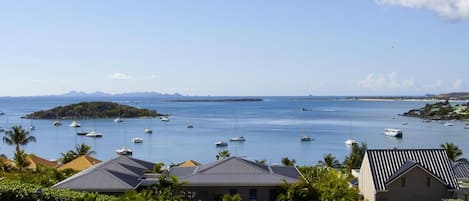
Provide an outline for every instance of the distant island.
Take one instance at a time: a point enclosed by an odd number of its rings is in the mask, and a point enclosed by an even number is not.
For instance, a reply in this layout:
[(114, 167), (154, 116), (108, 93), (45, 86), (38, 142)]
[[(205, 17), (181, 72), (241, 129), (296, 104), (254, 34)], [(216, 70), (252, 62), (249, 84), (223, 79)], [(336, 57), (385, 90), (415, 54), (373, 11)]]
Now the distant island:
[(437, 100), (435, 101), (442, 100), (469, 100), (469, 92), (453, 92), (451, 93), (446, 93), (435, 95), (429, 94), (422, 96), (362, 96), (346, 97), (346, 99), (351, 100), (372, 100), (379, 101), (406, 100)]
[(43, 110), (31, 113), (22, 118), (35, 119), (54, 119), (58, 118), (63, 119), (81, 119), (104, 118), (114, 118), (119, 116), (123, 118), (149, 117), (164, 116), (163, 114), (158, 114), (155, 110), (141, 109), (134, 107), (129, 106), (111, 102), (80, 102), (80, 103), (64, 106), (60, 106), (47, 110)]
[(263, 101), (263, 99), (261, 98), (225, 98), (221, 99), (219, 98), (215, 98), (213, 99), (180, 99), (166, 100), (169, 102), (248, 102)]
[(403, 116), (414, 117), (431, 120), (465, 120), (469, 119), (469, 103), (452, 105), (450, 103), (447, 99), (446, 101), (431, 104), (427, 104), (423, 107), (419, 109), (413, 109), (409, 111), (402, 114)]

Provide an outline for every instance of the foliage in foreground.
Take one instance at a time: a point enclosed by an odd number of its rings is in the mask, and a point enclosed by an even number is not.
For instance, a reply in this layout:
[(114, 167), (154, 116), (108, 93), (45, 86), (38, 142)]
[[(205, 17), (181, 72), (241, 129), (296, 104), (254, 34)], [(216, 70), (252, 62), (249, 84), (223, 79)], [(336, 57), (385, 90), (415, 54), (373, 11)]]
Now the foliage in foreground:
[(281, 201), (294, 201), (307, 200), (316, 201), (314, 200), (323, 201), (331, 200), (352, 201), (360, 200), (359, 199), (358, 189), (349, 186), (350, 176), (341, 171), (336, 170), (328, 167), (319, 167), (305, 166), (300, 168), (304, 178), (301, 178), (299, 183), (289, 184), (285, 184), (283, 193), (279, 195), (278, 200)]
[(118, 201), (117, 197), (97, 194), (82, 192), (76, 192), (62, 189), (44, 188), (38, 185), (23, 183), (19, 181), (12, 180), (6, 179), (0, 179), (0, 200), (30, 201), (34, 201), (38, 199), (36, 192), (39, 188), (43, 191), (41, 200), (46, 201), (83, 201), (87, 200), (94, 201)]

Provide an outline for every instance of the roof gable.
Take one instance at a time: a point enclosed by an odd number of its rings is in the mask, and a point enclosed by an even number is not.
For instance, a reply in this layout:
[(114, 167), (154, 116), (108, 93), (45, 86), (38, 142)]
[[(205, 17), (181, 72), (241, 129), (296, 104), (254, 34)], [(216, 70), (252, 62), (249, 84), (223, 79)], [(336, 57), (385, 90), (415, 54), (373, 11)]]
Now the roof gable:
[(60, 170), (71, 169), (79, 171), (86, 169), (96, 164), (101, 162), (101, 161), (97, 159), (87, 155), (83, 155), (63, 165), (58, 168)]
[(187, 182), (186, 186), (280, 186), (284, 184), (284, 180), (289, 183), (299, 182), (300, 172), (294, 167), (272, 167), (255, 163), (247, 160), (235, 157), (232, 157), (204, 165), (202, 165), (195, 167), (174, 167), (170, 169), (169, 174), (177, 176), (182, 180)]
[(259, 165), (253, 164), (242, 159), (235, 157), (231, 157), (205, 166), (204, 165), (200, 166), (197, 170), (197, 173), (202, 174), (254, 174), (269, 173), (268, 169), (264, 167), (263, 169), (261, 165)]
[(53, 186), (55, 188), (64, 188), (74, 190), (79, 190), (97, 192), (122, 192), (136, 188), (141, 183), (140, 179), (144, 173), (143, 171), (146, 170), (146, 166), (150, 166), (151, 163), (139, 160), (134, 160), (126, 156), (119, 156), (119, 157), (97, 164), (70, 177), (60, 182)]
[(462, 162), (458, 162), (453, 165), (453, 170), (457, 179), (465, 180), (469, 179), (469, 164), (468, 162), (460, 161)]
[(397, 172), (392, 175), (386, 182), (386, 186), (388, 186), (389, 185), (402, 176), (406, 175), (408, 173), (413, 170), (413, 169), (418, 168), (425, 172), (426, 174), (430, 175), (440, 182), (441, 183), (445, 185), (449, 185), (447, 183), (437, 176), (431, 172), (427, 170), (422, 166), (418, 163), (412, 160), (409, 160), (403, 165), (399, 168)]
[[(400, 175), (414, 166), (418, 163), (422, 168), (441, 180), (442, 182), (446, 184), (449, 189), (457, 189), (458, 185), (454, 173), (451, 168), (451, 163), (444, 149), (377, 149), (375, 150), (371, 149), (366, 151), (365, 157), (368, 157), (368, 159), (375, 187), (375, 190), (380, 191), (386, 190), (386, 183), (391, 179)], [(411, 163), (405, 164), (410, 160), (414, 161), (416, 164)]]

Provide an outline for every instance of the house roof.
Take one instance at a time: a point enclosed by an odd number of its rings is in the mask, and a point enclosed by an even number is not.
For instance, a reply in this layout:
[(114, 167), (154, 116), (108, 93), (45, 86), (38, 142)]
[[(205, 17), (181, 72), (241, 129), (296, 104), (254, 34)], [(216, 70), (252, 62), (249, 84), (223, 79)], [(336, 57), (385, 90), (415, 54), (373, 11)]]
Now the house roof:
[(140, 184), (144, 171), (152, 169), (155, 164), (148, 162), (125, 156), (120, 156), (113, 159), (99, 163), (72, 176), (54, 185), (53, 188), (59, 188), (79, 191), (100, 192), (123, 192), (137, 188)]
[(193, 167), (201, 165), (202, 164), (198, 162), (193, 160), (189, 160), (187, 161), (186, 161), (178, 165), (178, 167)]
[(289, 183), (294, 183), (299, 181), (300, 173), (295, 167), (282, 167), (262, 165), (254, 162), (236, 157), (230, 157), (228, 158), (211, 163), (194, 167), (174, 167), (170, 169), (169, 174), (178, 176), (180, 180), (187, 182), (186, 186), (267, 186), (279, 186), (284, 184), (284, 180)]
[(453, 166), (453, 170), (457, 179), (469, 179), (469, 163), (467, 162), (462, 161), (460, 162), (456, 162)]
[(57, 166), (57, 164), (53, 162), (37, 156), (33, 154), (29, 154), (27, 157), (27, 158), (30, 163), (27, 169), (36, 169), (38, 165), (39, 165), (51, 168), (56, 168)]
[(58, 170), (72, 169), (74, 170), (81, 171), (90, 167), (96, 164), (101, 162), (101, 161), (88, 155), (83, 155), (59, 167)]
[(410, 169), (416, 165), (418, 165), (446, 184), (449, 189), (457, 189), (458, 187), (457, 181), (454, 173), (451, 167), (451, 163), (444, 149), (371, 149), (366, 151), (365, 157), (368, 157), (368, 159), (376, 191), (382, 191), (386, 190), (386, 184), (405, 173)]

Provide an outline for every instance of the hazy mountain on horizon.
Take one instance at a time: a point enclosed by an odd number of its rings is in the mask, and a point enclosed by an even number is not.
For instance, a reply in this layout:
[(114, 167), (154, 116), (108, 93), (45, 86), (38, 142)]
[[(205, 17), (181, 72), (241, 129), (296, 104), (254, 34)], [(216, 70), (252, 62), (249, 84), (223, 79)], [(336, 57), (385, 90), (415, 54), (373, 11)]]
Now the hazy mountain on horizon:
[(54, 95), (46, 95), (44, 96), (63, 97), (181, 97), (182, 95), (178, 93), (170, 94), (163, 93), (157, 92), (137, 92), (117, 93), (115, 94), (107, 93), (99, 91), (89, 93), (81, 91), (77, 91), (73, 90), (69, 92), (64, 94)]

